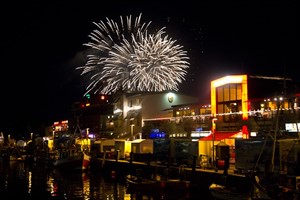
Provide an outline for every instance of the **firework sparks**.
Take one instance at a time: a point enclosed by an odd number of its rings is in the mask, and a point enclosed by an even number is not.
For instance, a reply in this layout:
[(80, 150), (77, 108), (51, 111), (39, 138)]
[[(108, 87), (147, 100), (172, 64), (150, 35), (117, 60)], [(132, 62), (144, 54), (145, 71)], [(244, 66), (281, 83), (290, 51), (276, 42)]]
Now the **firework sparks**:
[(84, 44), (84, 45), (96, 50), (94, 54), (87, 56), (87, 61), (85, 65), (77, 68), (82, 70), (81, 75), (85, 75), (89, 77), (90, 82), (86, 89), (86, 94), (90, 92), (105, 94), (111, 94), (120, 90), (128, 92), (140, 92), (145, 91), (152, 92), (156, 92), (168, 90), (178, 90), (178, 84), (182, 82), (189, 66), (187, 53), (181, 45), (176, 44), (176, 40), (173, 40), (167, 36), (163, 28), (152, 34), (149, 33), (149, 27), (151, 23), (141, 23), (141, 13), (132, 24), (132, 16), (126, 16), (126, 23), (121, 16), (120, 23), (107, 19), (106, 23), (102, 21), (99, 23), (94, 23), (98, 28), (89, 35), (91, 42)]

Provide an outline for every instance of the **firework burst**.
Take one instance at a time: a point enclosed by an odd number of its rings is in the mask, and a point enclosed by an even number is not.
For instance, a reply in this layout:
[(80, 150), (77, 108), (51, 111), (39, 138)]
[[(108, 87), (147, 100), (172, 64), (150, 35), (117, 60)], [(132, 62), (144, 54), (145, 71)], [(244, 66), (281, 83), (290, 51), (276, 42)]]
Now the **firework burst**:
[(87, 61), (85, 65), (77, 68), (82, 70), (81, 75), (88, 76), (90, 82), (86, 89), (86, 94), (90, 92), (105, 94), (111, 94), (120, 90), (128, 92), (140, 92), (145, 91), (152, 92), (156, 92), (168, 90), (178, 90), (178, 84), (182, 82), (189, 66), (187, 54), (180, 45), (176, 44), (176, 40), (173, 40), (167, 36), (163, 28), (153, 34), (149, 33), (149, 27), (151, 23), (141, 23), (141, 13), (132, 24), (132, 16), (127, 16), (125, 22), (121, 16), (119, 23), (109, 19), (105, 22), (93, 23), (98, 27), (89, 35), (91, 42), (83, 44), (95, 50), (95, 53), (87, 56)]

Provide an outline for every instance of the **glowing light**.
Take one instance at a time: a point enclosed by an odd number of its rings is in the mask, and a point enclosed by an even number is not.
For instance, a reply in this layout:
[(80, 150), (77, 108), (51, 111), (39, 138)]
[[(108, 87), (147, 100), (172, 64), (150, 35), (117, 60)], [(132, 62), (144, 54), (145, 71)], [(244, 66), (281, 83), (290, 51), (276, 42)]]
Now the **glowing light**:
[(232, 83), (242, 83), (244, 79), (244, 76), (246, 75), (233, 75), (229, 76), (226, 76), (216, 80), (212, 81), (212, 83), (215, 88), (221, 86)]
[(169, 103), (173, 103), (175, 96), (175, 94), (173, 93), (168, 93), (167, 95), (167, 99)]
[(139, 110), (143, 107), (139, 106), (132, 106), (134, 107), (129, 107), (128, 110)]
[(110, 19), (105, 22), (94, 23), (98, 29), (94, 30), (89, 36), (92, 41), (83, 45), (93, 48), (93, 54), (87, 56), (88, 60), (85, 65), (77, 68), (82, 70), (81, 75), (86, 75), (89, 79), (89, 84), (86, 89), (86, 94), (92, 91), (95, 93), (108, 94), (114, 93), (120, 90), (129, 92), (136, 91), (159, 92), (169, 90), (178, 91), (178, 84), (183, 81), (189, 67), (187, 52), (181, 49), (183, 48), (165, 34), (165, 27), (150, 35), (149, 27), (151, 23), (141, 23), (141, 13), (132, 24), (132, 16), (127, 16), (125, 21), (121, 15), (120, 20), (120, 24)]
[(114, 112), (114, 114), (120, 113), (124, 112), (120, 109), (116, 109)]
[(217, 114), (216, 111), (217, 111), (216, 106), (217, 101), (216, 96), (217, 98), (216, 89), (216, 88), (227, 84), (236, 83), (240, 83), (242, 87), (241, 99), (242, 105), (242, 116), (243, 120), (247, 120), (248, 118), (248, 103), (247, 105), (248, 97), (248, 86), (247, 75), (233, 75), (231, 76), (226, 76), (219, 79), (217, 79), (213, 81), (211, 81), (211, 111), (212, 115), (216, 115)]

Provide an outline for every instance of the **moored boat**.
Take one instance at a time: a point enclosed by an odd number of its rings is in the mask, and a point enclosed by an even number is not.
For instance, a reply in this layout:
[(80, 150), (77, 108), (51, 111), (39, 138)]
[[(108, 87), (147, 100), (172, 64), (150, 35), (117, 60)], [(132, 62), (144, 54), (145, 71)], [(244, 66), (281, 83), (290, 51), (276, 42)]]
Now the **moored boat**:
[(84, 151), (83, 154), (82, 169), (83, 171), (88, 170), (90, 166), (91, 156), (86, 154)]
[(191, 185), (190, 181), (186, 180), (178, 179), (169, 179), (165, 180), (160, 180), (159, 182), (161, 186), (165, 192), (170, 192), (174, 191), (179, 192), (189, 192), (190, 187)]
[(89, 168), (90, 162), (90, 156), (88, 155), (84, 152), (79, 152), (74, 154), (66, 156), (63, 156), (54, 161), (54, 167), (64, 170), (86, 170)]
[(131, 193), (136, 193), (134, 192), (143, 193), (149, 193), (155, 191), (160, 191), (162, 188), (159, 182), (155, 180), (145, 178), (137, 176), (131, 175), (130, 174), (125, 177), (125, 178), (127, 189)]
[(264, 191), (257, 187), (256, 186), (248, 191), (241, 191), (234, 187), (229, 187), (222, 185), (214, 183), (212, 183), (209, 187), (210, 192), (213, 198), (214, 197), (215, 199), (226, 200), (230, 199), (233, 200), (271, 200), (272, 198), (268, 195), (266, 191)]
[(135, 193), (133, 192), (140, 193), (146, 193), (144, 194), (151, 193), (156, 192), (156, 193), (161, 195), (168, 194), (172, 192), (176, 191), (177, 195), (179, 193), (189, 193), (190, 185), (190, 181), (179, 179), (156, 179), (146, 178), (129, 174), (129, 175), (126, 176), (125, 181), (126, 179), (127, 188), (130, 193)]
[(251, 195), (250, 191), (248, 192), (241, 192), (237, 190), (234, 188), (229, 188), (225, 186), (213, 183), (209, 186), (209, 189), (211, 193), (211, 194), (213, 198), (222, 200), (220, 199), (227, 200), (229, 199), (234, 200), (251, 200)]

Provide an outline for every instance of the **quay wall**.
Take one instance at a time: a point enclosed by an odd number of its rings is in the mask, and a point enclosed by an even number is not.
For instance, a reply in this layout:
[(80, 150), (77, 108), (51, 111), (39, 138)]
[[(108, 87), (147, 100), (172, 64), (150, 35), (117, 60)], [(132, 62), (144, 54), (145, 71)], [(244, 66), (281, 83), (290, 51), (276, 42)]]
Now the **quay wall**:
[(102, 173), (107, 176), (113, 176), (120, 181), (125, 181), (125, 176), (128, 174), (136, 174), (138, 170), (143, 173), (143, 176), (148, 177), (152, 177), (156, 175), (169, 178), (174, 179), (180, 178), (186, 180), (191, 181), (192, 188), (207, 188), (213, 183), (225, 184), (225, 182), (229, 185), (234, 185), (238, 190), (243, 191), (247, 190), (248, 186), (246, 183), (247, 179), (245, 175), (241, 174), (236, 174), (233, 169), (228, 169), (226, 177), (223, 170), (205, 169), (185, 167), (173, 166), (161, 165), (153, 163), (137, 162), (132, 162), (124, 160), (120, 160), (108, 159), (104, 161), (104, 163), (102, 159), (94, 159), (91, 163), (91, 171), (95, 173)]

